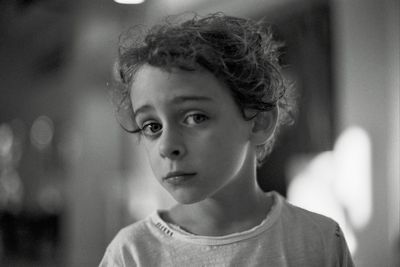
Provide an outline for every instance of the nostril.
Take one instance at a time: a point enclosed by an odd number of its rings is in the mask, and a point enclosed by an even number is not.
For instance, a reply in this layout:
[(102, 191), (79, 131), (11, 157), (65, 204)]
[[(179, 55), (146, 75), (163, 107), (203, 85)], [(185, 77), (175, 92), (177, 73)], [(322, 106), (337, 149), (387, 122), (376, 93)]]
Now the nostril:
[(182, 144), (184, 143), (180, 143), (177, 141), (172, 140), (174, 139), (168, 140), (166, 139), (159, 143), (159, 153), (162, 158), (168, 158), (173, 159), (171, 158), (177, 159), (185, 155), (186, 154), (186, 150), (184, 145)]
[(174, 150), (170, 153), (175, 156), (179, 156), (180, 155), (180, 151), (178, 150)]

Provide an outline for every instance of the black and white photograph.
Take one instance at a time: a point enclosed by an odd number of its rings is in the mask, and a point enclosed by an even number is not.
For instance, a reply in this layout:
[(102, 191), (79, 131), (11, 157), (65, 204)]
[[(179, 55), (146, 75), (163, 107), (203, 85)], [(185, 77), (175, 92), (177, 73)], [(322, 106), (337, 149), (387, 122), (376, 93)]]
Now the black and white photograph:
[(400, 0), (8, 0), (0, 1), (0, 266), (9, 267), (157, 267), (231, 266), (306, 267), (400, 266)]

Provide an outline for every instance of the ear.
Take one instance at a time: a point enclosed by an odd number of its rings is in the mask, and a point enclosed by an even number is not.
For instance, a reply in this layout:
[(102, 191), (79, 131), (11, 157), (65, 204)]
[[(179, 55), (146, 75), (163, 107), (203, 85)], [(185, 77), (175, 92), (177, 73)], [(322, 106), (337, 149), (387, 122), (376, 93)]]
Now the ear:
[(255, 145), (261, 145), (266, 143), (273, 135), (275, 131), (277, 123), (278, 113), (279, 111), (277, 107), (270, 111), (259, 112), (253, 120), (253, 123), (251, 135), (251, 140), (254, 144)]

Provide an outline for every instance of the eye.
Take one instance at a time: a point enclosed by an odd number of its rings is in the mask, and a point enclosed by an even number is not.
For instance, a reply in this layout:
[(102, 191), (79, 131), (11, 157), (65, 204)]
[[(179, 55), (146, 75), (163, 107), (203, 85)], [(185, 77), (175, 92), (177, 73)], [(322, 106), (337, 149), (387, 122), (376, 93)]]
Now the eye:
[(186, 124), (193, 125), (199, 124), (209, 119), (209, 117), (203, 114), (197, 113), (195, 114), (191, 114), (186, 117), (184, 121)]
[(146, 136), (153, 136), (158, 134), (162, 129), (162, 125), (159, 123), (152, 122), (150, 123), (144, 124), (144, 125), (141, 130), (142, 134), (144, 134)]

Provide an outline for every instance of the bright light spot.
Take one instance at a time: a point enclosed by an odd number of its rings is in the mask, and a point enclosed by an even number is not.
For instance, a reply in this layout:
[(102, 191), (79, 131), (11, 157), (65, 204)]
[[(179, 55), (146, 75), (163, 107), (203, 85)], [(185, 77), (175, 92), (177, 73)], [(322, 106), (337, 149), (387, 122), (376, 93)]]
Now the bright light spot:
[(10, 124), (14, 135), (13, 145), (12, 152), (12, 159), (14, 166), (17, 166), (23, 155), (24, 141), (26, 137), (26, 127), (24, 121), (18, 118), (12, 120)]
[(0, 210), (4, 209), (8, 209), (14, 212), (18, 211), (18, 207), (21, 204), (23, 196), (23, 185), (19, 176), (18, 172), (14, 169), (4, 169), (0, 174)]
[(146, 1), (144, 0), (113, 0), (117, 3), (124, 4), (140, 4)]
[[(333, 151), (324, 152), (318, 155), (304, 164), (304, 160), (297, 160), (293, 165), (297, 167), (291, 176), (291, 182), (288, 189), (288, 200), (292, 203), (304, 208), (324, 215), (332, 218), (337, 221), (342, 228), (346, 238), (350, 251), (354, 253), (357, 247), (357, 240), (355, 239), (354, 230), (358, 230), (366, 226), (370, 219), (372, 206), (371, 191), (371, 142), (367, 134), (363, 129), (356, 127), (352, 127), (343, 132), (338, 139), (336, 143)], [(303, 168), (298, 167), (299, 163), (303, 162)]]
[(313, 212), (321, 214), (331, 218), (338, 222), (344, 233), (350, 252), (354, 253), (357, 247), (357, 243), (351, 226), (347, 223), (344, 209), (337, 197), (334, 189), (337, 175), (336, 172), (334, 155), (332, 151), (328, 151), (317, 155), (309, 161), (299, 173), (295, 175), (289, 186), (287, 194), (289, 202)]
[(366, 226), (371, 216), (372, 209), (371, 182), (371, 142), (369, 136), (363, 129), (356, 127), (352, 127), (343, 132), (336, 142), (334, 149), (334, 153), (337, 170), (337, 176), (335, 184), (335, 192), (338, 198), (347, 209), (352, 224), (355, 228), (360, 229)]
[(11, 151), (11, 150), (13, 143), (13, 134), (12, 130), (9, 125), (5, 124), (1, 124), (3, 125), (0, 125), (0, 157), (4, 157), (8, 155)]
[(31, 129), (30, 136), (31, 141), (33, 145), (39, 149), (43, 149), (47, 147), (51, 143), (54, 133), (54, 125), (52, 121), (49, 117), (45, 116), (39, 116), (34, 122)]

